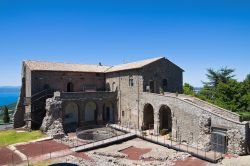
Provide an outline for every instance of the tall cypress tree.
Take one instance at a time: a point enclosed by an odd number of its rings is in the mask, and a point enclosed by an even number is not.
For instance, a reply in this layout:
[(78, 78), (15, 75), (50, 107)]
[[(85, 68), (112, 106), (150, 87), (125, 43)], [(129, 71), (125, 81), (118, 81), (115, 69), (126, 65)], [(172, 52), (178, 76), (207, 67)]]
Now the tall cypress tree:
[(3, 122), (5, 123), (9, 123), (10, 121), (9, 112), (7, 107), (5, 106), (4, 105), (4, 109), (3, 112), (4, 110)]

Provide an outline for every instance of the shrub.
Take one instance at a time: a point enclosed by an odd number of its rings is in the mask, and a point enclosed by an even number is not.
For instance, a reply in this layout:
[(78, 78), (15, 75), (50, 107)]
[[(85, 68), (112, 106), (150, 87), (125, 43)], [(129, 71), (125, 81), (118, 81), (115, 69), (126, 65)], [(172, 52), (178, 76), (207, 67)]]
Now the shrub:
[(165, 135), (167, 134), (167, 129), (161, 129), (160, 131), (160, 135), (164, 136)]
[(143, 136), (147, 136), (147, 134), (145, 131), (143, 132), (142, 133)]
[(160, 94), (164, 94), (164, 91), (162, 87), (160, 87)]

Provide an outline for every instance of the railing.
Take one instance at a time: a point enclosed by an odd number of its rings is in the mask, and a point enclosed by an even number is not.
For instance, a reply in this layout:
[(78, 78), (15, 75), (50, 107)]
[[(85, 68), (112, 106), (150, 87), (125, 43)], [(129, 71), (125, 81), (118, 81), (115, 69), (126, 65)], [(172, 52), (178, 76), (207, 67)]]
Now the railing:
[(44, 90), (40, 92), (33, 95), (32, 95), (31, 99), (31, 103), (33, 103), (45, 97), (47, 97), (53, 95), (54, 90), (50, 89), (45, 89), (47, 90)]
[(26, 106), (27, 106), (35, 102), (40, 100), (41, 99), (46, 97), (47, 98), (53, 95), (54, 90), (50, 89), (46, 89), (46, 90), (41, 91), (37, 93), (36, 93), (30, 97), (24, 97), (23, 105), (24, 104)]
[(189, 142), (185, 142), (185, 143), (181, 141), (181, 136), (179, 131), (179, 134), (175, 137), (178, 139), (173, 139), (171, 136), (168, 140), (166, 136), (154, 135), (152, 134), (148, 135), (147, 132), (136, 128), (134, 129), (129, 128), (126, 126), (115, 125), (111, 125), (111, 127), (112, 127), (119, 130), (128, 132), (136, 134), (136, 136), (140, 138), (166, 147), (169, 148), (173, 149), (177, 151), (185, 152), (191, 154), (191, 155), (207, 161), (215, 163), (219, 161), (218, 160), (224, 157), (224, 154), (220, 152), (212, 151), (213, 150), (208, 151), (199, 149), (198, 145), (197, 143), (197, 147), (191, 146)]

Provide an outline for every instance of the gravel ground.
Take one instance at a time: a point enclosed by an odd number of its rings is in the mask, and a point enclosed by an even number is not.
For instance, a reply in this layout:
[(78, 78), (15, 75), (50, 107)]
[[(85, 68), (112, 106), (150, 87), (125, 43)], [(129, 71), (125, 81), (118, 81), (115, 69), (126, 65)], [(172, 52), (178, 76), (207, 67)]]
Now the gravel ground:
[(250, 155), (246, 156), (243, 156), (228, 158), (223, 159), (220, 163), (216, 164), (209, 164), (209, 166), (215, 166), (213, 165), (224, 166), (250, 166)]
[[(67, 156), (66, 160), (69, 162), (74, 163), (80, 165), (101, 166), (105, 165), (116, 166), (124, 166), (139, 165), (143, 166), (154, 165), (167, 166), (171, 166), (175, 165), (173, 161), (180, 160), (184, 160), (190, 156), (189, 154), (175, 151), (162, 146), (147, 142), (143, 140), (137, 138), (135, 139), (124, 142), (120, 144), (114, 144), (114, 145), (102, 148), (87, 152), (86, 155), (87, 155), (93, 160), (88, 160), (74, 156)], [(141, 156), (141, 160), (130, 160), (128, 159), (128, 155), (121, 152), (123, 150), (130, 147), (133, 147), (145, 149), (151, 149), (151, 151)], [(152, 160), (142, 160), (145, 158), (149, 158)]]

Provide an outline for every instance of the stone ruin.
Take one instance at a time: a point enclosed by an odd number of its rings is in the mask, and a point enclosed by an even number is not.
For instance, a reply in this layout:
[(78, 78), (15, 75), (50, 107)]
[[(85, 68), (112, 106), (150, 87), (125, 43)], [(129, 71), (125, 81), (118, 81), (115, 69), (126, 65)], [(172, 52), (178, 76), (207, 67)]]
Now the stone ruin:
[(56, 139), (62, 138), (65, 137), (65, 133), (63, 128), (62, 119), (62, 112), (61, 103), (62, 103), (58, 98), (54, 97), (46, 100), (46, 116), (45, 116), (41, 127), (40, 130), (44, 132), (50, 136)]

